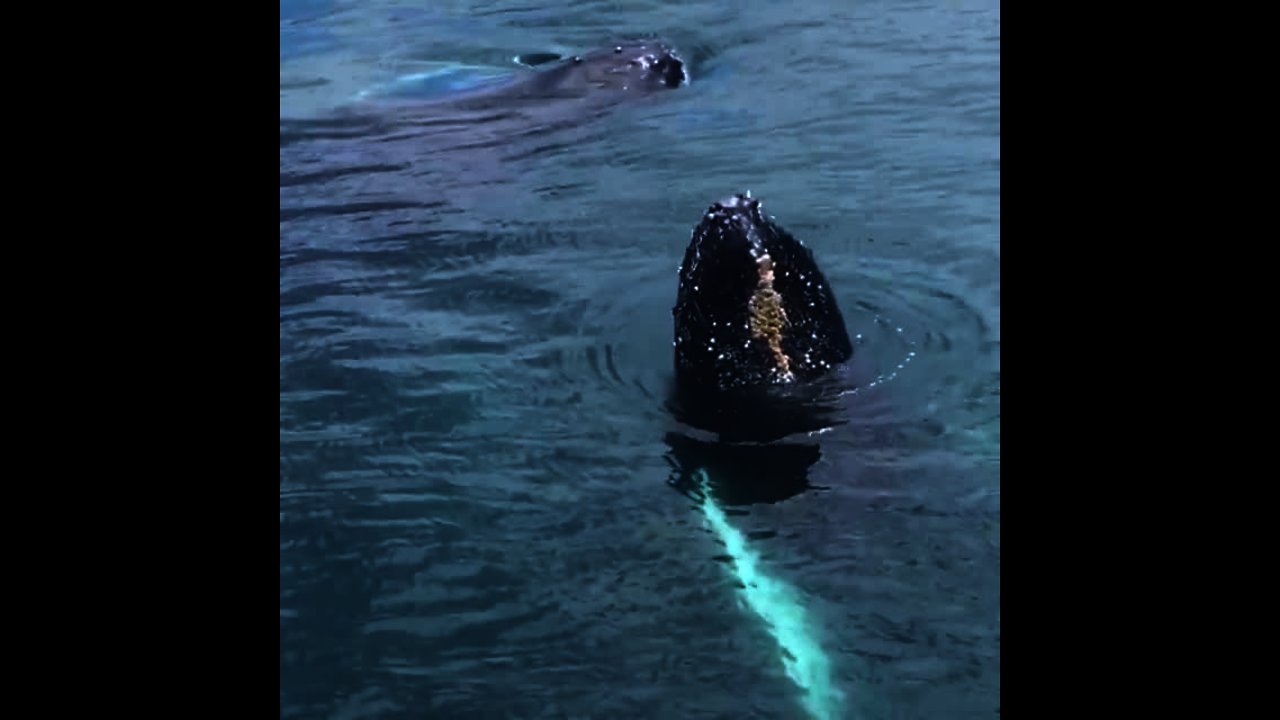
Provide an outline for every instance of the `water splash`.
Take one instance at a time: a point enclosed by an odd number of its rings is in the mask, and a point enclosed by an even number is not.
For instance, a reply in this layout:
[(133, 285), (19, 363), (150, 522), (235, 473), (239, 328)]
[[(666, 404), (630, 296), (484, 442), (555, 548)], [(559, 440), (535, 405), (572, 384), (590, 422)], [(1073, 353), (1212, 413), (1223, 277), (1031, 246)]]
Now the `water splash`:
[(701, 508), (708, 524), (724, 545), (731, 559), (734, 573), (741, 582), (744, 602), (761, 619), (779, 646), (781, 660), (788, 675), (804, 692), (802, 705), (813, 720), (831, 720), (841, 717), (845, 696), (833, 681), (831, 663), (817, 639), (814, 626), (808, 618), (797, 591), (782, 580), (766, 575), (762, 569), (759, 554), (750, 548), (744, 535), (729, 523), (726, 515), (712, 497), (706, 472), (700, 468), (693, 474), (702, 492)]

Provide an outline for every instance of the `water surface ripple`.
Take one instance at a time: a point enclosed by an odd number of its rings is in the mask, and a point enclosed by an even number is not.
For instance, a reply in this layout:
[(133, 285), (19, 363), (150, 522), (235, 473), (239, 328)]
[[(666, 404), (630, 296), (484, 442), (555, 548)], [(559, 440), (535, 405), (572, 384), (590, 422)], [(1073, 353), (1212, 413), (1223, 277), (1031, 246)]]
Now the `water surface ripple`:
[[(801, 718), (802, 708), (769, 634), (741, 604), (719, 547), (695, 506), (669, 483), (690, 455), (664, 402), (671, 361), (671, 313), (678, 265), (691, 229), (712, 199), (748, 188), (819, 256), (876, 386), (850, 397), (848, 422), (818, 437), (805, 491), (775, 503), (730, 507), (728, 517), (759, 553), (762, 567), (798, 590), (857, 718), (970, 718), (999, 716), (999, 11), (997, 3), (748, 4), (730, 13), (714, 2), (431, 3), (281, 0), (280, 295), (281, 704), (283, 717), (602, 718)], [(409, 108), (337, 110), (361, 90), (428, 61), (500, 66), (518, 52), (577, 52), (640, 31), (669, 36), (690, 59), (694, 83), (678, 91), (629, 103), (443, 115)], [(763, 483), (777, 466), (740, 462), (741, 474)]]

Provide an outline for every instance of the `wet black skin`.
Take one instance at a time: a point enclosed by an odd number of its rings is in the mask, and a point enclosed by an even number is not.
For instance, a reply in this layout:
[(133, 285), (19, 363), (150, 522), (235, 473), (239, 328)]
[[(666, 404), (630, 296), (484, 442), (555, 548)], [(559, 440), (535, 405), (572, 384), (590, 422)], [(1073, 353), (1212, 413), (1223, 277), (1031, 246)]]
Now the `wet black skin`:
[(598, 49), (586, 54), (566, 58), (554, 64), (545, 61), (537, 64), (548, 67), (521, 74), (509, 84), (468, 97), (458, 98), (453, 102), (470, 106), (489, 106), (512, 102), (584, 96), (593, 92), (608, 91), (642, 94), (678, 88), (688, 83), (688, 71), (685, 63), (671, 46), (657, 39), (615, 45)]
[(567, 59), (553, 69), (542, 71), (541, 83), (559, 86), (608, 88), (645, 91), (678, 88), (689, 80), (684, 62), (668, 44), (656, 41), (632, 43), (597, 50), (588, 54)]
[[(849, 378), (845, 373), (854, 351), (839, 305), (811, 250), (762, 212), (760, 200), (737, 194), (710, 206), (693, 232), (680, 268), (676, 302), (673, 309), (675, 381), (669, 407), (678, 421), (699, 433), (671, 432), (665, 437), (674, 471), (669, 483), (685, 494), (697, 495), (696, 471), (706, 471), (721, 502), (731, 505), (779, 502), (808, 489), (808, 470), (822, 456), (816, 438), (807, 434), (845, 423), (841, 399)], [(778, 344), (788, 359), (788, 372), (780, 372), (777, 354), (768, 341), (752, 333), (750, 304), (761, 283), (761, 260), (766, 254), (773, 269), (772, 286), (787, 317)]]
[[(694, 230), (680, 269), (677, 299), (673, 309), (675, 372), (680, 385), (703, 390), (731, 390), (761, 386), (811, 382), (825, 375), (852, 357), (853, 349), (843, 317), (828, 282), (815, 261), (813, 252), (762, 212), (760, 200), (736, 194), (712, 205)], [(778, 370), (778, 363), (766, 340), (754, 336), (749, 326), (749, 303), (760, 281), (759, 259), (767, 253), (773, 269), (773, 289), (780, 295), (787, 322), (781, 334), (781, 348), (789, 360), (790, 377)]]

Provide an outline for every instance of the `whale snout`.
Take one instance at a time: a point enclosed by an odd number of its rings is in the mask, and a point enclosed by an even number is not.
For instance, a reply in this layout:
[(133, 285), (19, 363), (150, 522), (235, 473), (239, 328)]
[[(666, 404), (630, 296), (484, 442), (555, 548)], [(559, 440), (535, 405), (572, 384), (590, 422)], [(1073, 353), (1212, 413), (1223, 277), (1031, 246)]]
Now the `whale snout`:
[(722, 258), (729, 254), (741, 256), (744, 260), (748, 254), (754, 262), (767, 253), (764, 238), (770, 224), (763, 214), (761, 201), (747, 194), (737, 193), (715, 202), (708, 208), (703, 218), (694, 231), (693, 240), (698, 246), (706, 251), (715, 253)]
[(684, 61), (673, 53), (668, 51), (660, 56), (651, 67), (651, 71), (659, 80), (662, 84), (669, 88), (676, 88), (689, 82)]
[(755, 198), (751, 198), (749, 192), (747, 194), (737, 193), (720, 200), (713, 204), (713, 209), (724, 211), (743, 209), (754, 209), (760, 207), (760, 201)]
[(607, 63), (611, 62), (615, 65), (613, 72), (629, 75), (634, 78), (643, 78), (645, 86), (652, 87), (677, 88), (690, 83), (687, 65), (672, 46), (664, 42), (653, 40), (631, 42), (615, 46), (610, 58), (600, 58)]

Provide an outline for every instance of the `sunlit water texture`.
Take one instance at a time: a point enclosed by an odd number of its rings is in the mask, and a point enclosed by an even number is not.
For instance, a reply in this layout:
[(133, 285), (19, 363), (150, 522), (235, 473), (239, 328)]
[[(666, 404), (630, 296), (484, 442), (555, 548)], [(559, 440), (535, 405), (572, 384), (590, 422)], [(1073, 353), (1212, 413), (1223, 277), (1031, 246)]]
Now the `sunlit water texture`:
[[(997, 3), (665, 3), (355, 2), (286, 0), (281, 5), (280, 439), (281, 443), (281, 711), (284, 718), (809, 718), (822, 706), (848, 718), (989, 718), (999, 716), (1000, 632), (999, 8)], [(843, 310), (867, 383), (846, 397), (847, 421), (783, 450), (718, 446), (678, 425), (666, 407), (677, 271), (690, 231), (713, 200), (747, 189), (814, 252)], [(668, 37), (690, 61), (690, 86), (636, 101), (450, 115), (349, 107), (362, 92), (407, 75), (454, 66), (506, 73), (520, 53), (576, 54), (639, 32)], [(680, 491), (699, 468), (710, 477), (723, 527)], [(757, 589), (786, 588), (755, 607), (738, 583), (743, 567), (757, 572)], [(723, 558), (734, 536), (744, 564)]]

